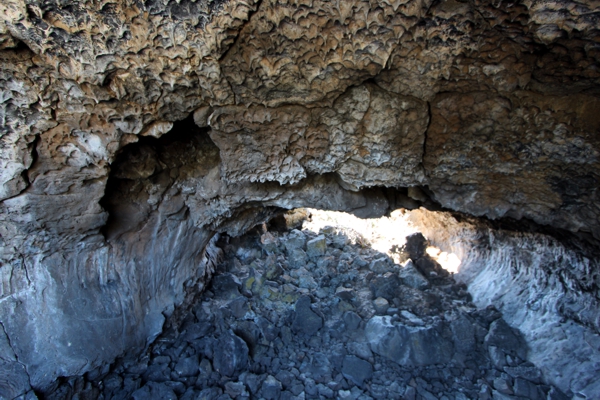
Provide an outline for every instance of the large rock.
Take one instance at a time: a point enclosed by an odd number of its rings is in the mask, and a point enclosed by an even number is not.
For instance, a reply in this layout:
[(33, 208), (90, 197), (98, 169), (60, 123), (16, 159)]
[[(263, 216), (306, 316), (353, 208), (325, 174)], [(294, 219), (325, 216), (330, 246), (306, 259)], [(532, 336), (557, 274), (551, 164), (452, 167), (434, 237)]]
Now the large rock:
[(454, 353), (453, 343), (442, 336), (440, 326), (413, 327), (398, 323), (392, 323), (392, 318), (388, 316), (377, 316), (368, 321), (366, 328), (366, 336), (374, 352), (401, 365), (410, 366), (422, 366), (447, 363), (451, 360)]
[(233, 376), (234, 373), (239, 372), (247, 365), (248, 361), (249, 350), (247, 344), (239, 337), (230, 331), (229, 332), (221, 335), (216, 343), (214, 350), (214, 354), (213, 365), (216, 371), (225, 376)]
[(314, 335), (323, 325), (323, 319), (310, 308), (311, 300), (309, 296), (301, 296), (295, 304), (295, 312), (292, 327), (294, 331), (303, 333), (307, 335)]

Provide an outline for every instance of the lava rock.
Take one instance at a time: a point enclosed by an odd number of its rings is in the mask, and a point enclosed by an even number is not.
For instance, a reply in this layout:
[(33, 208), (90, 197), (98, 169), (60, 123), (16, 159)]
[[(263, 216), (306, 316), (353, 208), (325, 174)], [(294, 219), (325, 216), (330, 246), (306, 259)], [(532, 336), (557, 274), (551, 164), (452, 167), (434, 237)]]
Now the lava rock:
[(189, 377), (197, 375), (199, 372), (199, 361), (198, 356), (191, 356), (178, 361), (173, 370), (178, 376), (183, 377)]
[(307, 248), (306, 252), (309, 258), (314, 259), (318, 257), (322, 256), (326, 254), (327, 245), (326, 243), (326, 239), (324, 235), (320, 235), (315, 238), (310, 240), (306, 244)]
[(422, 257), (424, 255), (427, 245), (427, 241), (424, 236), (420, 233), (415, 233), (406, 237), (406, 243), (404, 247), (404, 251), (406, 251), (411, 259), (415, 261)]
[(172, 400), (177, 400), (178, 398), (176, 394), (166, 385), (163, 383), (148, 382), (148, 383), (139, 389), (134, 392), (131, 396), (133, 400), (153, 400), (157, 399)]
[(263, 381), (261, 389), (261, 395), (267, 400), (274, 400), (279, 399), (281, 392), (282, 388), (282, 384), (276, 378), (269, 374), (266, 379)]
[(495, 346), (501, 349), (508, 354), (515, 355), (522, 359), (526, 359), (527, 351), (527, 346), (520, 333), (514, 330), (501, 318), (495, 320), (490, 324), (490, 328), (484, 342), (486, 346)]
[(306, 236), (301, 230), (293, 229), (287, 236), (284, 240), (284, 245), (286, 249), (288, 256), (295, 250), (304, 250), (306, 247)]
[(358, 329), (359, 326), (362, 321), (361, 317), (359, 315), (352, 311), (346, 311), (348, 312), (344, 313), (343, 318), (346, 328), (351, 331)]
[(475, 349), (476, 344), (475, 339), (475, 335), (472, 321), (467, 318), (463, 313), (459, 317), (451, 322), (450, 326), (456, 351), (460, 353), (469, 354)]
[(400, 280), (403, 284), (418, 290), (423, 290), (429, 287), (429, 281), (419, 272), (415, 266), (412, 261), (408, 261), (404, 267), (400, 269), (399, 276)]
[(454, 353), (453, 343), (441, 335), (437, 326), (413, 327), (402, 324), (393, 324), (390, 316), (375, 316), (367, 324), (365, 332), (372, 349), (376, 353), (401, 365), (407, 365), (422, 366), (446, 363), (450, 361)]
[(400, 280), (396, 274), (388, 272), (382, 276), (378, 276), (372, 279), (370, 283), (370, 288), (374, 298), (381, 297), (391, 301), (397, 296), (398, 290), (401, 284)]
[(344, 359), (342, 369), (342, 373), (344, 377), (360, 387), (363, 387), (364, 382), (371, 379), (373, 375), (373, 369), (370, 363), (359, 358), (354, 356), (346, 356)]
[(295, 313), (292, 328), (295, 332), (301, 332), (307, 335), (314, 335), (323, 326), (323, 322), (322, 318), (312, 311), (310, 307), (311, 303), (311, 298), (308, 296), (301, 296), (295, 304)]
[(223, 375), (227, 376), (231, 376), (236, 372), (241, 370), (248, 364), (248, 347), (244, 341), (230, 331), (227, 331), (218, 338), (214, 352), (214, 356), (213, 363), (214, 369)]

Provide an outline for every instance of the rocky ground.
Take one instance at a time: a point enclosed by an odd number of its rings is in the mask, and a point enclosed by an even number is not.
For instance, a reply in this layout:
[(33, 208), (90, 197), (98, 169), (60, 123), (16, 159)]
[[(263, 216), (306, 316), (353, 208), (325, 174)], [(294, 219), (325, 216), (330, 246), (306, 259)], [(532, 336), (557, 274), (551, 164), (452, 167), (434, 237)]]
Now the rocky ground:
[[(354, 399), (567, 399), (557, 388), (547, 384), (540, 370), (527, 360), (527, 347), (520, 333), (509, 326), (495, 308), (477, 309), (471, 302), (465, 286), (455, 282), (451, 274), (440, 265), (440, 252), (431, 251), (421, 233), (411, 233), (384, 252), (378, 250), (372, 235), (367, 237), (350, 228), (330, 226), (322, 221), (305, 221), (302, 229), (283, 229), (274, 225), (254, 230), (239, 238), (222, 237), (220, 243), (224, 255), (210, 286), (179, 326), (163, 333), (137, 362), (117, 362), (110, 369), (65, 380), (47, 399), (280, 399), (329, 398)], [(401, 236), (408, 231), (396, 231), (385, 239)], [(292, 218), (287, 220), (287, 226), (297, 223)]]

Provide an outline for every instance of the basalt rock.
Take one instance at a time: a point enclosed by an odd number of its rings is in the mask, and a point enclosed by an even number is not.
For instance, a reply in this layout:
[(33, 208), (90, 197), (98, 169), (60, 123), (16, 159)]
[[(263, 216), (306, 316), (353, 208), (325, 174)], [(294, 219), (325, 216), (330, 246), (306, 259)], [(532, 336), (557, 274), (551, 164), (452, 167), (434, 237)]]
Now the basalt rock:
[[(12, 396), (47, 387), (60, 376), (76, 375), (99, 368), (126, 353), (140, 353), (160, 333), (167, 318), (174, 325), (191, 301), (206, 286), (218, 253), (211, 240), (216, 231), (237, 235), (267, 221), (282, 210), (306, 206), (349, 211), (363, 217), (383, 215), (398, 207), (448, 208), (475, 216), (522, 219), (572, 232), (593, 242), (600, 240), (599, 133), (600, 91), (598, 5), (595, 1), (515, 2), (408, 0), (351, 1), (239, 0), (76, 2), (7, 0), (0, 7), (0, 307), (2, 375), (16, 377), (1, 395)], [(578, 323), (596, 326), (597, 271), (594, 266), (568, 275), (569, 289), (591, 297), (590, 308), (557, 299), (559, 311)]]

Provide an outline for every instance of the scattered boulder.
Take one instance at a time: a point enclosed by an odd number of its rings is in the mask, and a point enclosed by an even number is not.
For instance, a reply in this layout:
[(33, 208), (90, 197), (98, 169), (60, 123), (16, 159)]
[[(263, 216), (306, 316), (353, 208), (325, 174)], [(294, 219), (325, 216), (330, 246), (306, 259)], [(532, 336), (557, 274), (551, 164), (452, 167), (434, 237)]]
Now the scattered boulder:
[(354, 356), (346, 356), (343, 361), (342, 372), (345, 378), (349, 380), (360, 387), (363, 387), (364, 382), (372, 378), (373, 373), (373, 369), (370, 363), (359, 358)]
[(401, 365), (423, 366), (450, 362), (454, 352), (454, 348), (452, 342), (442, 336), (437, 326), (417, 327), (407, 326), (400, 323), (393, 323), (390, 316), (375, 316), (366, 325), (366, 338), (370, 343), (373, 351)]
[(310, 336), (315, 334), (323, 326), (323, 322), (322, 318), (312, 311), (310, 307), (311, 303), (311, 298), (308, 296), (301, 296), (295, 304), (295, 313), (292, 328), (295, 332), (300, 332)]
[(326, 254), (327, 245), (326, 243), (326, 239), (324, 235), (320, 235), (315, 238), (308, 241), (306, 245), (307, 249), (306, 253), (310, 259), (314, 259), (318, 257), (322, 256)]
[(408, 261), (404, 267), (400, 268), (399, 275), (400, 280), (403, 284), (418, 290), (423, 290), (429, 287), (429, 282), (417, 269), (414, 265), (412, 261)]
[(282, 388), (282, 384), (276, 378), (269, 374), (265, 380), (264, 380), (262, 385), (261, 390), (262, 397), (268, 400), (275, 400), (280, 398)]
[(484, 342), (486, 346), (494, 346), (501, 349), (506, 353), (514, 356), (518, 356), (522, 360), (526, 359), (527, 353), (527, 346), (521, 335), (507, 324), (503, 319), (495, 319), (490, 325), (489, 331)]
[(220, 336), (216, 343), (214, 354), (213, 365), (216, 371), (225, 376), (231, 376), (236, 372), (240, 371), (248, 364), (248, 354), (249, 352), (247, 344), (239, 337), (229, 330)]

